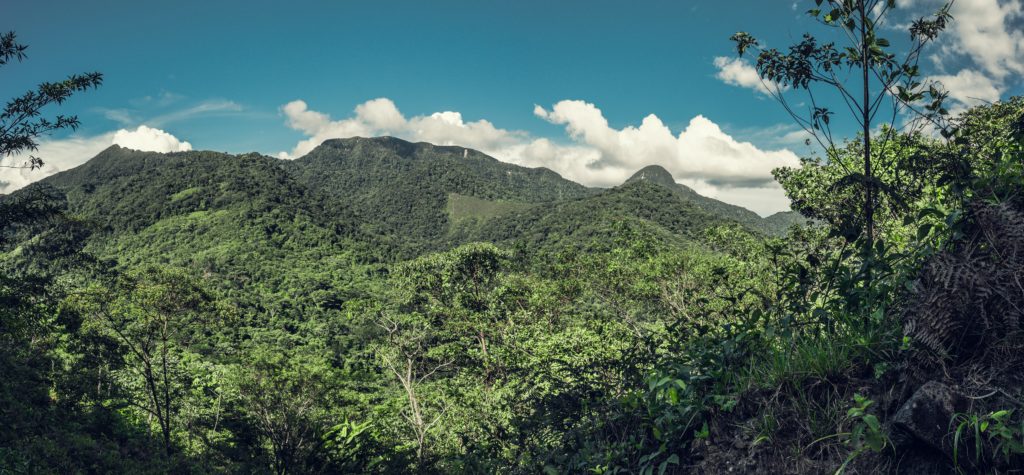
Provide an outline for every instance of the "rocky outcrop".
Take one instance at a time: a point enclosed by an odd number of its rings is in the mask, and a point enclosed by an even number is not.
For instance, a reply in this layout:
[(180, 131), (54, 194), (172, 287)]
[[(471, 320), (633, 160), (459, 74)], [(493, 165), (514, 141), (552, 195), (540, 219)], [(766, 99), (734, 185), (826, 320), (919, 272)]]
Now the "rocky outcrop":
[(932, 454), (923, 459), (932, 459), (936, 455), (941, 456), (951, 462), (953, 458), (953, 442), (949, 436), (951, 422), (957, 413), (964, 412), (967, 408), (967, 399), (953, 388), (935, 381), (929, 381), (922, 385), (901, 407), (892, 419), (890, 431), (890, 438), (898, 453), (905, 454), (908, 461), (922, 458), (921, 454)]

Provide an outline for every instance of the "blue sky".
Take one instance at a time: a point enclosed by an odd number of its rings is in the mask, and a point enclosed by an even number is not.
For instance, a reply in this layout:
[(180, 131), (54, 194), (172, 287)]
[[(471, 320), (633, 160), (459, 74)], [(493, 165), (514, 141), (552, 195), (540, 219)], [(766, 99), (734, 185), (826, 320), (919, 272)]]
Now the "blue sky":
[[(120, 1), (13, 2), (3, 7), (0, 29), (17, 31), (19, 40), (30, 46), (28, 60), (0, 69), (0, 89), (8, 96), (73, 72), (100, 71), (106, 76), (103, 87), (71, 99), (60, 112), (77, 113), (84, 124), (75, 134), (51, 137), (53, 154), (74, 153), (74, 143), (145, 125), (193, 148), (294, 156), (307, 149), (300, 142), (359, 132), (384, 133), (482, 148), (501, 159), (530, 166), (545, 165), (586, 184), (608, 186), (645, 160), (664, 160), (679, 180), (706, 193), (753, 208), (761, 199), (740, 189), (769, 164), (786, 164), (807, 151), (782, 108), (736, 76), (724, 77), (715, 58), (734, 56), (728, 37), (738, 30), (749, 30), (773, 45), (786, 45), (812, 26), (789, 1), (603, 1), (232, 1), (225, 0), (150, 2)], [(620, 152), (601, 146), (601, 135), (638, 129), (651, 114), (676, 137), (692, 125), (708, 141), (725, 140), (732, 154), (752, 155), (754, 172), (746, 173), (742, 162), (715, 165), (708, 145), (656, 143), (646, 132), (613, 137), (621, 143), (650, 150), (635, 157), (612, 156)], [(1001, 16), (1012, 44), (1019, 17), (1020, 0), (961, 0)], [(951, 76), (967, 69), (995, 77), (1001, 61), (1014, 72), (1013, 58), (997, 60), (989, 69), (935, 49), (950, 58), (934, 70)], [(1002, 77), (997, 88), (999, 98), (1020, 92), (1020, 83)], [(50, 163), (63, 169), (82, 159), (57, 156)], [(964, 83), (992, 94), (976, 77), (960, 75)], [(764, 213), (785, 207), (776, 189), (771, 207), (755, 210)], [(376, 98), (388, 99), (365, 107), (363, 118), (352, 110)], [(393, 115), (399, 109), (402, 120), (379, 121), (373, 117)], [(929, 0), (903, 1), (913, 8), (926, 8)], [(445, 121), (417, 120), (448, 111)], [(770, 153), (786, 150), (793, 156)]]

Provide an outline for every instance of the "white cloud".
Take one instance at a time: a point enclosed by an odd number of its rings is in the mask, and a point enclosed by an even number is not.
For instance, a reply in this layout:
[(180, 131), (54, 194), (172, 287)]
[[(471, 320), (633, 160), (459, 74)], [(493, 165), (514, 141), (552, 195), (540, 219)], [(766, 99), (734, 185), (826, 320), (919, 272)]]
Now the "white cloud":
[(359, 136), (368, 137), (383, 135), (393, 135), (415, 141), (424, 141), (442, 145), (459, 145), (482, 150), (491, 150), (516, 143), (525, 133), (499, 129), (485, 119), (466, 123), (459, 112), (447, 111), (435, 113), (428, 116), (418, 116), (407, 119), (389, 98), (377, 98), (356, 106), (353, 117), (335, 121), (325, 114), (310, 110), (303, 100), (293, 101), (281, 107), (290, 128), (301, 131), (310, 138), (298, 142), (291, 152), (282, 152), (277, 155), (283, 158), (296, 158), (307, 153), (327, 139)]
[(931, 76), (930, 79), (941, 83), (950, 94), (950, 98), (964, 105), (977, 105), (981, 103), (999, 101), (1001, 93), (1000, 88), (994, 80), (980, 72), (968, 69), (962, 69), (955, 75), (941, 75)]
[(953, 41), (945, 46), (945, 50), (961, 54), (970, 58), (997, 81), (1002, 81), (1012, 74), (1017, 75), (1024, 74), (1024, 32), (1017, 21), (1024, 13), (1021, 0), (1010, 0), (1001, 2), (997, 0), (957, 0), (950, 11), (954, 19), (951, 26)]
[(718, 70), (716, 77), (727, 84), (752, 89), (761, 93), (767, 95), (774, 91), (778, 86), (772, 83), (767, 83), (763, 81), (755, 68), (745, 60), (741, 58), (732, 58), (721, 56), (714, 59), (714, 65)]
[[(629, 126), (622, 129), (612, 128), (595, 105), (581, 101), (560, 101), (549, 111), (539, 107), (534, 110), (537, 115), (553, 123), (564, 125), (574, 141), (597, 152), (599, 158), (583, 165), (592, 170), (618, 171), (615, 182), (591, 183), (598, 185), (614, 184), (641, 167), (652, 164), (662, 165), (679, 180), (705, 194), (764, 214), (789, 208), (788, 203), (771, 176), (771, 169), (784, 166), (799, 166), (799, 158), (789, 150), (764, 151), (747, 142), (740, 142), (722, 131), (718, 125), (703, 116), (693, 117), (684, 131), (676, 135), (654, 114), (645, 117), (639, 127)], [(574, 169), (568, 168), (567, 175), (572, 179)]]
[(133, 131), (122, 129), (115, 132), (112, 143), (127, 148), (143, 151), (150, 151), (163, 153), (188, 151), (192, 150), (191, 144), (185, 141), (181, 141), (176, 137), (162, 130), (142, 125)]
[(486, 120), (466, 121), (459, 112), (447, 111), (406, 118), (390, 99), (378, 98), (356, 106), (353, 116), (335, 121), (326, 114), (312, 110), (301, 100), (291, 102), (281, 107), (288, 125), (306, 135), (290, 152), (280, 152), (280, 158), (295, 158), (305, 154), (327, 139), (360, 136), (392, 135), (409, 140), (461, 146), (477, 149), (504, 161), (530, 167), (547, 167), (570, 179), (591, 186), (612, 186), (620, 184), (637, 170), (652, 163), (663, 166), (682, 182), (692, 185), (704, 194), (766, 214), (788, 209), (788, 201), (769, 173), (774, 167), (799, 165), (798, 157), (787, 149), (764, 151), (749, 143), (737, 141), (709, 119), (699, 115), (692, 119), (684, 131), (674, 134), (655, 114), (647, 115), (639, 125), (617, 129), (610, 127), (602, 112), (594, 104), (573, 100), (559, 101), (548, 110), (538, 105), (534, 109), (535, 115), (552, 123), (564, 126), (572, 143), (561, 144), (549, 139), (532, 137), (524, 132), (497, 128)]
[[(193, 149), (189, 142), (183, 141), (164, 131), (143, 125), (133, 130), (122, 129), (117, 131), (89, 137), (72, 137), (58, 140), (46, 139), (41, 140), (37, 151), (30, 153), (44, 160), (44, 167), (34, 170), (19, 168), (0, 168), (0, 193), (9, 193), (53, 174), (81, 165), (108, 147), (115, 144), (128, 148), (145, 151), (166, 152), (187, 151)], [(27, 161), (29, 153), (24, 153), (16, 156), (8, 156), (0, 159), (0, 165), (19, 166)]]
[[(1024, 0), (955, 0), (950, 11), (953, 19), (925, 54), (937, 72), (927, 79), (941, 81), (950, 93), (949, 109), (954, 113), (983, 102), (999, 100), (1010, 88), (1019, 83), (1024, 71)], [(904, 34), (915, 18), (929, 16), (949, 0), (897, 0), (897, 9), (888, 13), (883, 24), (885, 29), (898, 31)], [(753, 66), (737, 58), (718, 57), (713, 61), (717, 71), (716, 77), (726, 83), (766, 93), (770, 89), (761, 83)]]
[[(939, 36), (936, 46), (928, 56), (939, 73), (928, 78), (940, 81), (950, 93), (951, 112), (961, 111), (967, 107), (987, 101), (997, 101), (1024, 73), (1024, 30), (1021, 26), (1021, 21), (1024, 17), (1024, 0), (957, 0), (952, 6), (950, 13), (953, 18), (946, 31)], [(927, 14), (944, 4), (945, 0), (915, 0), (898, 2), (900, 7), (911, 9), (907, 18)], [(944, 72), (953, 67), (955, 74)]]
[(790, 151), (762, 151), (751, 144), (739, 142), (723, 132), (717, 124), (702, 116), (692, 118), (686, 129), (676, 136), (655, 114), (646, 116), (638, 127), (628, 126), (620, 130), (609, 127), (602, 113), (595, 105), (581, 101), (561, 101), (553, 106), (550, 112), (538, 107), (535, 114), (553, 123), (564, 125), (572, 138), (600, 151), (602, 156), (599, 165), (624, 166), (633, 170), (649, 164), (662, 165), (678, 178), (699, 179), (727, 186), (734, 184), (771, 181), (771, 170), (780, 166), (796, 166), (800, 160)]

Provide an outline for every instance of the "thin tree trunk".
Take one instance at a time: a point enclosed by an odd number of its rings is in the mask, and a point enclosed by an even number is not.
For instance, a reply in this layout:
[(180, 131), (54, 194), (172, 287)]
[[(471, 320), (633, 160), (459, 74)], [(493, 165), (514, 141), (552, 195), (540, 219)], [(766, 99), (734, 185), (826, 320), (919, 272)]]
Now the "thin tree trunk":
[[(865, 199), (864, 212), (866, 223), (866, 255), (870, 255), (873, 249), (874, 231), (874, 189), (871, 155), (871, 132), (870, 128), (871, 112), (870, 89), (870, 47), (867, 35), (867, 24), (868, 18), (866, 10), (865, 0), (861, 0), (859, 4), (861, 20), (863, 93), (863, 104), (862, 109), (863, 121), (864, 164), (865, 186)], [(870, 282), (870, 270), (868, 270), (868, 279)]]
[(172, 449), (170, 438), (170, 426), (171, 422), (170, 418), (171, 406), (170, 385), (168, 375), (168, 350), (167, 319), (165, 316), (163, 324), (163, 332), (161, 336), (162, 344), (161, 354), (162, 360), (163, 391), (165, 424), (163, 428), (165, 448), (167, 455), (171, 455)]

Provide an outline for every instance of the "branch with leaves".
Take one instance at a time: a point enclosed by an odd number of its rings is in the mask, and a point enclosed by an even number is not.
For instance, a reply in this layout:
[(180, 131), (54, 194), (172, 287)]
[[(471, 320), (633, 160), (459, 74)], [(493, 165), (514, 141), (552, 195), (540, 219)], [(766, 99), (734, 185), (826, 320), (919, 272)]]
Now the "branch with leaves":
[[(97, 72), (70, 75), (64, 81), (40, 83), (36, 88), (8, 101), (0, 114), (0, 158), (17, 155), (25, 151), (34, 151), (38, 149), (37, 137), (63, 129), (76, 130), (81, 123), (75, 115), (58, 115), (52, 119), (41, 117), (42, 111), (46, 106), (53, 104), (61, 105), (76, 93), (99, 87), (102, 83), (103, 75)], [(0, 35), (0, 66), (6, 65), (12, 61), (22, 62), (26, 57), (27, 46), (17, 41), (16, 35), (13, 31)], [(43, 165), (42, 159), (31, 155), (28, 161), (19, 165), (0, 165), (6, 168), (23, 168), (36, 169)]]

